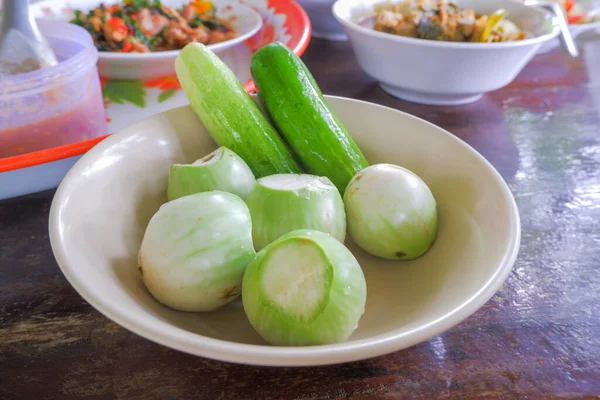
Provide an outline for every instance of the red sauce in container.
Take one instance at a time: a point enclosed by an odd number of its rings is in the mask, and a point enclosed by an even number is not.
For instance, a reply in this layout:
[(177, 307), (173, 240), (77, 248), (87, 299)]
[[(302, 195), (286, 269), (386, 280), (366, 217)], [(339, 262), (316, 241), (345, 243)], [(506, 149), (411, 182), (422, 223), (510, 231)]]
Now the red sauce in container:
[(27, 124), (0, 130), (0, 158), (9, 157), (86, 140), (103, 135), (107, 133), (106, 120), (103, 103), (98, 93), (92, 93), (85, 101), (64, 112), (49, 118), (40, 120)]
[(96, 66), (97, 58), (97, 51), (89, 34), (85, 29), (64, 21), (38, 20), (38, 27), (49, 42), (59, 61), (58, 65), (19, 74), (0, 77), (0, 158), (16, 156), (87, 140), (107, 134), (106, 118), (100, 82)]

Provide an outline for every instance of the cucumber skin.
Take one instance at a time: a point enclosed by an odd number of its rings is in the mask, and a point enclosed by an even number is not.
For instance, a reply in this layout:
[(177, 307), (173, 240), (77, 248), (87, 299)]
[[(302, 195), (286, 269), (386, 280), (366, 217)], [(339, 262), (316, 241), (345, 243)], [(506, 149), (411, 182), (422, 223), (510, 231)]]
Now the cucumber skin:
[(280, 173), (299, 173), (304, 172), (293, 154), (262, 112), (249, 96), (233, 72), (215, 54), (202, 44), (192, 43), (182, 49), (175, 62), (176, 73), (192, 107), (206, 127), (210, 135), (217, 144), (228, 148), (239, 155), (248, 165), (257, 178)]
[(342, 193), (352, 178), (359, 172), (370, 165), (341, 122), (332, 111), (324, 98), (320, 89), (305, 65), (293, 52), (281, 43), (276, 42), (263, 47), (256, 52), (251, 61), (251, 74), (258, 89), (258, 93), (271, 119), (280, 133), (297, 156), (305, 169), (311, 174), (328, 177)]

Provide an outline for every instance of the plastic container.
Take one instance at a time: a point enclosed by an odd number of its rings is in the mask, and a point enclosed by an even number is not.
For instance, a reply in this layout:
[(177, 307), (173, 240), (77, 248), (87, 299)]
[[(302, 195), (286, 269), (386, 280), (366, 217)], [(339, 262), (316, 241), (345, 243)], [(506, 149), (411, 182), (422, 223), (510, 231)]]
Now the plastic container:
[(13, 156), (73, 143), (107, 134), (107, 127), (100, 82), (96, 66), (98, 54), (91, 37), (84, 29), (66, 22), (45, 20), (37, 20), (39, 29), (47, 39), (59, 59), (59, 65), (17, 75), (0, 77), (0, 158)]

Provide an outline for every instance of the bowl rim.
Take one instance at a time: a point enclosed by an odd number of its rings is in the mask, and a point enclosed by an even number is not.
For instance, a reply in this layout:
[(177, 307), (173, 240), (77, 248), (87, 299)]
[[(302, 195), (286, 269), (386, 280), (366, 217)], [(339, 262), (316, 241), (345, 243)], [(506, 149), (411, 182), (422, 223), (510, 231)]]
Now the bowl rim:
[[(79, 156), (85, 153), (95, 146), (99, 142), (109, 137), (111, 133), (103, 136), (65, 145), (8, 157), (0, 158), (0, 174), (58, 161), (68, 158)], [(274, 10), (275, 13), (284, 13), (288, 16), (287, 21), (301, 30), (301, 34), (298, 36), (297, 41), (292, 49), (296, 55), (301, 56), (306, 50), (310, 42), (312, 34), (312, 28), (309, 17), (304, 9), (294, 0), (277, 0), (277, 3), (272, 0), (268, 2), (270, 10)], [(251, 92), (256, 90), (254, 83), (251, 78), (243, 85), (247, 92)], [(288, 33), (291, 28), (287, 25)], [(294, 18), (288, 17), (293, 14)]]
[[(247, 32), (237, 37), (218, 43), (207, 45), (207, 48), (212, 51), (217, 51), (234, 46), (253, 36), (262, 28), (263, 20), (259, 13), (246, 4), (228, 0), (218, 0), (223, 6), (231, 5), (251, 15), (254, 20), (252, 28)], [(181, 50), (170, 50), (144, 53), (123, 53), (102, 51), (98, 51), (98, 59), (104, 61), (117, 61), (138, 62), (160, 59), (164, 59), (175, 58)]]
[[(412, 346), (437, 335), (461, 322), (483, 306), (498, 290), (505, 281), (513, 267), (519, 250), (521, 235), (520, 217), (514, 197), (501, 175), (481, 154), (459, 138), (431, 123), (407, 113), (374, 103), (336, 96), (325, 96), (329, 99), (336, 99), (386, 109), (435, 128), (461, 145), (478, 159), (487, 170), (501, 191), (507, 204), (509, 225), (511, 234), (507, 250), (495, 271), (479, 289), (464, 303), (432, 322), (403, 333), (393, 331), (368, 338), (329, 345), (302, 347), (284, 347), (236, 343), (195, 334), (162, 321), (150, 321), (135, 314), (129, 316), (109, 297), (99, 299), (88, 292), (86, 282), (76, 274), (77, 268), (70, 265), (64, 242), (61, 238), (61, 213), (70, 196), (70, 188), (91, 161), (123, 137), (130, 129), (141, 121), (112, 135), (84, 155), (70, 170), (61, 183), (52, 201), (49, 218), (49, 233), (52, 250), (61, 270), (69, 282), (84, 299), (101, 313), (123, 327), (153, 342), (190, 354), (221, 361), (250, 365), (289, 367), (294, 366), (311, 366), (337, 364), (375, 357)], [(189, 106), (184, 106), (165, 112), (172, 112)]]
[(545, 34), (517, 41), (513, 41), (493, 43), (450, 42), (407, 37), (376, 31), (363, 26), (349, 18), (346, 18), (340, 15), (342, 7), (345, 6), (344, 10), (353, 8), (344, 4), (344, 3), (351, 0), (336, 0), (331, 7), (333, 14), (337, 21), (347, 28), (366, 36), (409, 45), (419, 45), (432, 48), (486, 50), (498, 49), (515, 48), (533, 45), (540, 44), (553, 39), (560, 34), (560, 27), (556, 16), (546, 10), (539, 8), (528, 7), (523, 4), (506, 0), (501, 0), (522, 9), (533, 9), (543, 14), (546, 14), (552, 22), (552, 31)]

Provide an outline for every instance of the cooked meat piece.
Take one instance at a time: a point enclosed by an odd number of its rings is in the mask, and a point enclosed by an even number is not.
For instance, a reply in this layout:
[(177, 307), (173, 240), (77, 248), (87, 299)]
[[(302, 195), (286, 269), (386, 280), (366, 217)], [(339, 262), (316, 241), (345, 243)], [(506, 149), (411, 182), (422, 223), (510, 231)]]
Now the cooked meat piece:
[(154, 36), (168, 26), (170, 22), (168, 18), (163, 15), (153, 14), (147, 9), (142, 9), (138, 15), (138, 19), (140, 28), (146, 35), (150, 36)]
[(187, 34), (183, 30), (183, 29), (177, 26), (170, 26), (164, 33), (165, 41), (169, 44), (173, 46), (179, 46), (179, 44), (185, 42), (187, 38)]
[(438, 38), (442, 40), (454, 40), (457, 30), (458, 22), (458, 18), (456, 13), (449, 9), (445, 8), (441, 8), (439, 12), (439, 20), (435, 19), (432, 20), (434, 24), (439, 24), (441, 31)]
[(219, 43), (233, 38), (237, 35), (233, 32), (227, 32), (227, 33), (219, 31), (214, 31), (209, 34), (208, 43), (209, 44)]
[(146, 45), (135, 39), (130, 39), (130, 42), (132, 46), (132, 48), (131, 52), (137, 52), (139, 53), (150, 52), (150, 49)]
[(404, 18), (403, 14), (399, 13), (395, 13), (390, 11), (382, 11), (377, 17), (376, 24), (386, 28), (395, 29), (396, 27), (404, 22)]
[(417, 37), (417, 24), (411, 23), (414, 21), (405, 21), (403, 14), (386, 11), (382, 11), (378, 16), (375, 25), (375, 29), (386, 32), (404, 36)]
[(180, 25), (175, 22), (172, 23), (182, 29), (183, 32), (190, 37), (190, 42), (195, 42), (206, 43), (208, 40), (210, 31), (205, 26), (201, 25), (196, 28), (191, 28), (188, 24)]
[(198, 29), (191, 29), (191, 32), (189, 32), (190, 41), (200, 43), (207, 44), (209, 41), (210, 34), (205, 30), (201, 28), (196, 28)]
[(165, 41), (169, 48), (180, 48), (191, 42), (197, 42), (205, 44), (208, 42), (209, 34), (201, 28), (193, 29), (173, 24), (164, 32)]
[(458, 19), (458, 26), (461, 32), (465, 36), (470, 36), (473, 32), (476, 19), (475, 12), (470, 9), (464, 9), (459, 12)]
[(105, 22), (102, 27), (103, 32), (106, 39), (112, 41), (117, 42), (121, 42), (126, 38), (128, 34), (127, 30), (121, 30), (116, 28), (110, 22)]
[(162, 5), (161, 8), (164, 12), (170, 15), (176, 19), (177, 21), (183, 25), (186, 25), (187, 21), (173, 8), (168, 6)]
[(419, 24), (422, 17), (422, 13), (418, 10), (411, 10), (406, 14), (405, 19), (408, 22), (416, 26)]
[(187, 5), (182, 8), (181, 12), (181, 16), (188, 22), (192, 21), (196, 16), (196, 14), (195, 10), (192, 6), (188, 5)]

